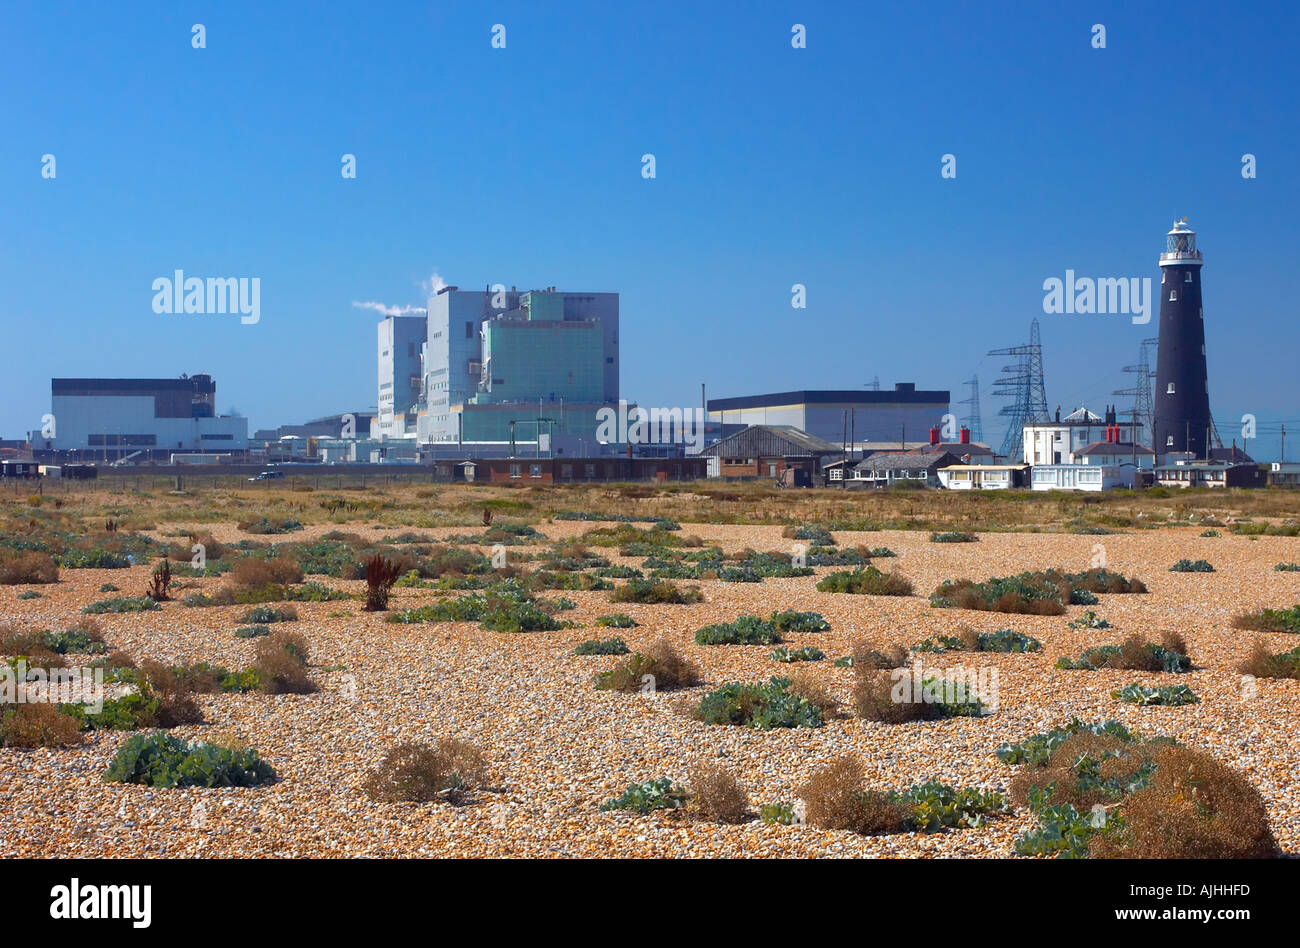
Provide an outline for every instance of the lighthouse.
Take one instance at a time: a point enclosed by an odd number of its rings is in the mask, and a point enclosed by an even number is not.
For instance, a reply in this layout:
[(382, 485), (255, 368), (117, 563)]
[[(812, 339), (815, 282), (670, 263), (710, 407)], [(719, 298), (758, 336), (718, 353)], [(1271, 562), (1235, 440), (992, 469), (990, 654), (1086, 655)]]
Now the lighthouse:
[(1196, 235), (1184, 218), (1175, 222), (1167, 235), (1165, 251), (1160, 256), (1161, 279), (1156, 382), (1154, 397), (1154, 450), (1158, 457), (1177, 452), (1189, 452), (1198, 457), (1206, 457), (1212, 423), (1210, 414), (1201, 282), (1202, 255), (1196, 246)]

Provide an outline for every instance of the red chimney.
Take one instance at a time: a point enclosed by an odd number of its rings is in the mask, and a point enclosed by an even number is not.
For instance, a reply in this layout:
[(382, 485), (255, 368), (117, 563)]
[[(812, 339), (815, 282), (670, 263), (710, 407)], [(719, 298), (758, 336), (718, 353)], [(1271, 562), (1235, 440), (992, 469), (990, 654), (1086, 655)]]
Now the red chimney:
[(965, 444), (970, 444), (970, 429), (963, 425), (960, 430), (960, 443)]
[(929, 430), (929, 442), (931, 445), (935, 445), (939, 443), (940, 435), (940, 430), (936, 427), (931, 427)]

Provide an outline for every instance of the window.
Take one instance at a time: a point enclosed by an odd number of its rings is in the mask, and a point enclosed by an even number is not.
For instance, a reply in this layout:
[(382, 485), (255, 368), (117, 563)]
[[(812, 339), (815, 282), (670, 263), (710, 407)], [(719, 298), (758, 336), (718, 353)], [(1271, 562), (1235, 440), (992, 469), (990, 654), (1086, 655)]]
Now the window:
[(1167, 273), (1163, 271), (1162, 272), (1162, 285), (1166, 283)]
[(1167, 385), (1166, 394), (1175, 394), (1175, 383), (1171, 380)]
[(595, 478), (596, 468), (594, 464), (586, 464), (585, 467), (584, 474), (585, 478), (590, 480)]
[(1192, 283), (1193, 281), (1192, 274), (1189, 270), (1185, 275), (1184, 283)]
[(517, 478), (521, 477), (521, 465), (516, 463), (511, 463), (509, 466), (509, 476), (512, 478)]
[(542, 465), (535, 463), (530, 465), (530, 478), (542, 478)]
[(474, 333), (473, 330), (473, 323), (468, 320), (465, 324), (465, 338), (473, 338)]
[(1169, 301), (1177, 301), (1177, 290), (1170, 290)]
[(1168, 435), (1166, 439), (1166, 447), (1174, 447), (1174, 439), (1173, 435)]

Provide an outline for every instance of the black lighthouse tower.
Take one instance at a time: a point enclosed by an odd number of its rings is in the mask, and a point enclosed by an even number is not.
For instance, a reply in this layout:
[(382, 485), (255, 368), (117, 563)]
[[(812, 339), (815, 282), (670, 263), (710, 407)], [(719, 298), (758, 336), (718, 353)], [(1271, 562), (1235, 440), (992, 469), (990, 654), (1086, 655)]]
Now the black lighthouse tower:
[(1154, 451), (1158, 457), (1174, 452), (1189, 452), (1197, 457), (1207, 457), (1211, 425), (1201, 283), (1202, 254), (1196, 247), (1196, 236), (1184, 219), (1176, 222), (1168, 233), (1166, 251), (1160, 255), (1161, 280), (1156, 390), (1154, 394)]

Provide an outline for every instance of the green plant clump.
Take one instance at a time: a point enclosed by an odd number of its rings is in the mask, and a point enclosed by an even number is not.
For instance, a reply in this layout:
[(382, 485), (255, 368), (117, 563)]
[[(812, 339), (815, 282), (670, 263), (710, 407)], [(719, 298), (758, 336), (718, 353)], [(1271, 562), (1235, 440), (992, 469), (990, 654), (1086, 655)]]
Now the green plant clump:
[(254, 787), (276, 780), (275, 768), (260, 758), (254, 749), (238, 749), (205, 742), (187, 741), (159, 732), (132, 736), (121, 746), (104, 775), (105, 781), (142, 784), (158, 788), (191, 787)]
[(830, 624), (820, 613), (801, 611), (786, 610), (774, 612), (769, 620), (778, 633), (791, 634), (817, 633), (827, 631), (831, 628)]
[(783, 663), (792, 663), (808, 661), (819, 661), (825, 658), (825, 654), (819, 649), (810, 646), (792, 650), (782, 645), (774, 650), (770, 656), (772, 660)]
[(599, 627), (622, 628), (632, 628), (637, 626), (638, 624), (633, 618), (623, 613), (616, 613), (599, 616), (595, 619), (595, 625)]
[(697, 630), (695, 637), (696, 643), (702, 645), (769, 645), (781, 642), (781, 638), (772, 623), (757, 616), (747, 615), (738, 618), (732, 622), (710, 625)]
[(1097, 615), (1095, 611), (1088, 609), (1082, 615), (1068, 623), (1068, 627), (1074, 629), (1106, 629), (1111, 628), (1111, 623), (1106, 619)]
[(139, 597), (118, 597), (94, 602), (84, 607), (81, 611), (86, 614), (125, 613), (151, 611), (158, 611), (161, 607), (156, 601), (146, 596)]
[(728, 683), (704, 696), (697, 707), (696, 716), (705, 723), (713, 725), (722, 724), (741, 725), (763, 730), (779, 727), (821, 727), (824, 723), (822, 712), (805, 698), (791, 694), (788, 690), (789, 679), (774, 677), (767, 683)]
[(653, 810), (671, 809), (683, 806), (689, 798), (688, 792), (667, 777), (631, 785), (618, 797), (607, 801), (600, 806), (601, 811), (624, 810), (632, 810), (645, 815)]
[(1179, 560), (1168, 569), (1172, 572), (1215, 572), (1214, 567), (1207, 561), (1203, 559), (1193, 561), (1185, 558)]
[(1112, 692), (1112, 697), (1125, 702), (1146, 706), (1177, 706), (1198, 703), (1199, 699), (1187, 684), (1180, 684), (1157, 687), (1150, 687), (1137, 683), (1133, 683), (1125, 687)]
[(883, 572), (873, 566), (866, 566), (854, 570), (831, 573), (821, 579), (816, 585), (817, 591), (856, 594), (906, 596), (911, 594), (913, 587), (910, 581), (890, 573)]
[(1099, 736), (1105, 735), (1126, 743), (1136, 741), (1136, 736), (1120, 722), (1113, 720), (1105, 720), (1094, 722), (1086, 722), (1074, 717), (1069, 723), (1041, 734), (1033, 735), (1020, 744), (1004, 744), (999, 746), (995, 752), (998, 759), (1007, 765), (1026, 764), (1036, 767), (1045, 766), (1053, 753), (1066, 739), (1077, 733), (1087, 733)]
[(619, 638), (604, 640), (586, 640), (575, 647), (574, 654), (578, 656), (617, 655), (629, 654), (630, 650), (626, 642)]
[(942, 532), (935, 532), (930, 535), (930, 542), (941, 543), (957, 543), (978, 542), (978, 536), (969, 533), (958, 531), (946, 531)]

